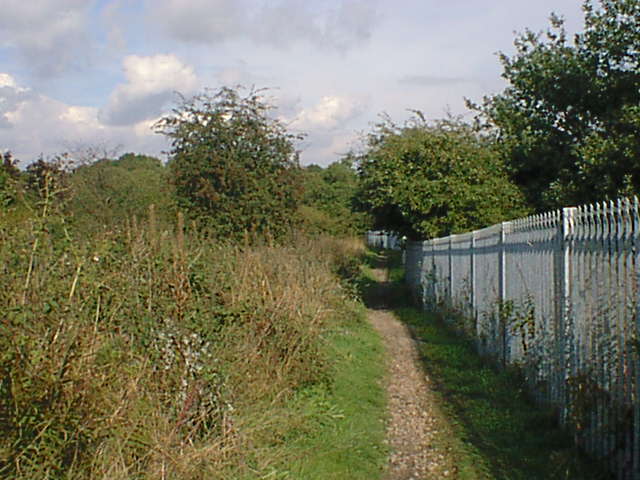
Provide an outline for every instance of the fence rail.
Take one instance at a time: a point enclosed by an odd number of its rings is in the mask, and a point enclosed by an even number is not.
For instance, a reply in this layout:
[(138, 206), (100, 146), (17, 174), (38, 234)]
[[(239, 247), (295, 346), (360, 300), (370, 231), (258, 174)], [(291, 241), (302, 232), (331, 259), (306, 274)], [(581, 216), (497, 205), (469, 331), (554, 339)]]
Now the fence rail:
[(406, 254), (406, 281), (428, 309), (436, 305), (464, 314), (448, 316), (474, 337), (479, 351), (494, 358), (503, 366), (517, 365), (523, 370), (534, 399), (557, 410), (560, 422), (573, 432), (576, 444), (601, 461), (621, 479), (640, 479), (640, 391), (639, 342), (640, 206), (636, 198), (559, 210), (503, 223), (469, 233), (408, 244)]

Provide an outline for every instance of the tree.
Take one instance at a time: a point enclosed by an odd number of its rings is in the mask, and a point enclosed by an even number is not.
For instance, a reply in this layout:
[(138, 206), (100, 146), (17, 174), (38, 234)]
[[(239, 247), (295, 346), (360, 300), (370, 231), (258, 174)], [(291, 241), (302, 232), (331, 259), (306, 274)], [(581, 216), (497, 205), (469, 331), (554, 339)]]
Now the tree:
[(397, 126), (387, 117), (368, 135), (364, 152), (359, 156), (360, 198), (362, 208), (374, 215), (376, 227), (405, 234), (414, 239), (432, 238), (482, 227), (524, 214), (523, 198), (519, 190), (508, 178), (501, 156), (489, 139), (478, 136), (471, 127), (457, 120), (448, 120), (429, 125), (419, 113), (403, 126)]
[(523, 189), (530, 203), (539, 210), (600, 200), (639, 191), (640, 182), (640, 3), (635, 0), (601, 0), (598, 8), (589, 0), (583, 3), (585, 19), (584, 32), (576, 35), (571, 44), (568, 40), (562, 19), (552, 14), (550, 29), (543, 35), (527, 31), (515, 38), (516, 54), (512, 57), (502, 54), (503, 76), (510, 85), (499, 94), (485, 98), (482, 105), (470, 105), (480, 112), (482, 120), (491, 128), (495, 129), (506, 152), (513, 178)]
[(170, 199), (166, 170), (159, 159), (150, 156), (128, 153), (115, 160), (103, 157), (91, 164), (84, 164), (74, 169), (70, 178), (71, 189), (73, 193), (67, 207), (77, 222), (83, 224), (84, 227), (109, 225), (135, 216), (139, 218), (148, 214), (150, 206), (154, 205), (161, 216), (169, 210)]
[(261, 233), (281, 234), (294, 222), (300, 194), (298, 153), (293, 143), (301, 137), (287, 132), (283, 124), (268, 113), (273, 109), (261, 96), (261, 92), (252, 90), (242, 97), (239, 90), (224, 87), (216, 92), (208, 92), (182, 101), (172, 114), (164, 117), (157, 123), (157, 129), (172, 139), (171, 156), (168, 167), (178, 203), (193, 217), (212, 227), (220, 236), (239, 235), (246, 231)]
[(348, 155), (340, 160), (331, 164), (325, 168), (315, 165), (310, 165), (302, 169), (303, 184), (304, 188), (300, 211), (304, 227), (309, 231), (327, 233), (337, 235), (356, 234), (366, 231), (369, 223), (367, 215), (354, 209), (354, 201), (358, 187), (358, 177), (354, 165), (354, 159)]

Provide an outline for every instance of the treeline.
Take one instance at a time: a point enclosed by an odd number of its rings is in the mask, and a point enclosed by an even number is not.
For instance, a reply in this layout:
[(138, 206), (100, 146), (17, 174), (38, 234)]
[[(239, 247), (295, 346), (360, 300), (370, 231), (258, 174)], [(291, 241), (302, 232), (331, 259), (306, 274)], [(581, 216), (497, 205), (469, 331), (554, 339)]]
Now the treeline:
[(500, 59), (508, 86), (500, 93), (486, 97), (479, 103), (467, 102), (476, 115), (472, 125), (455, 118), (428, 122), (419, 111), (406, 123), (398, 125), (386, 116), (365, 138), (364, 147), (357, 155), (361, 183), (359, 196), (363, 208), (374, 216), (376, 227), (394, 230), (416, 239), (437, 237), (481, 227), (530, 213), (637, 194), (640, 187), (640, 4), (635, 0), (587, 1), (583, 3), (584, 29), (570, 40), (561, 18), (552, 15), (549, 31), (539, 34), (527, 30), (515, 39), (516, 53), (512, 56), (501, 54)]
[(66, 154), (49, 159), (39, 159), (20, 171), (10, 153), (3, 154), (0, 169), (0, 199), (5, 212), (22, 210), (50, 193), (59, 200), (71, 222), (83, 228), (95, 229), (135, 217), (142, 218), (152, 204), (163, 219), (174, 218), (179, 210), (215, 237), (240, 239), (243, 235), (280, 237), (302, 230), (311, 234), (353, 235), (368, 228), (369, 216), (353, 209), (358, 181), (353, 161), (343, 160), (323, 168), (316, 165), (300, 167), (296, 142), (301, 136), (290, 134), (281, 122), (269, 116), (271, 108), (259, 91), (244, 91), (225, 87), (216, 92), (208, 92), (183, 101), (175, 110), (155, 125), (158, 131), (168, 136), (172, 142), (169, 162), (165, 165), (157, 158), (129, 153), (117, 159), (98, 157), (89, 162), (78, 162)]
[[(114, 159), (104, 158), (69, 169), (63, 158), (40, 159), (30, 165), (23, 171), (18, 168), (16, 159), (8, 152), (0, 155), (2, 162), (0, 169), (0, 201), (5, 219), (26, 215), (42, 195), (46, 177), (57, 184), (51, 188), (58, 189), (57, 197), (63, 201), (69, 220), (80, 228), (94, 230), (135, 217), (142, 218), (148, 214), (149, 208), (153, 204), (161, 221), (171, 222), (180, 208), (176, 199), (169, 168), (157, 158), (151, 156), (128, 153)], [(358, 178), (353, 161), (342, 160), (325, 167), (314, 165), (296, 168), (298, 195), (295, 208), (290, 211), (291, 219), (284, 223), (294, 230), (301, 230), (310, 234), (353, 235), (366, 230), (370, 224), (368, 213), (355, 209)], [(250, 223), (240, 225), (240, 232), (249, 231), (256, 228)]]

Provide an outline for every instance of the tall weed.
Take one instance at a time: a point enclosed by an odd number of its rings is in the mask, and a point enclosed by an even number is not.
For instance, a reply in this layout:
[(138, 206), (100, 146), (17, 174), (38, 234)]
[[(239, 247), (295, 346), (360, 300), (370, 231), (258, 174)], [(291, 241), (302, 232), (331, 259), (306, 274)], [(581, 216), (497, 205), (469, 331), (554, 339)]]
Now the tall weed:
[(263, 445), (279, 441), (274, 424), (280, 421), (278, 410), (301, 388), (331, 382), (331, 365), (322, 337), (349, 316), (348, 290), (336, 280), (335, 273), (349, 267), (361, 246), (327, 239), (315, 242), (300, 236), (288, 246), (259, 246), (218, 244), (185, 226), (181, 216), (173, 229), (159, 229), (153, 209), (144, 221), (132, 220), (89, 235), (74, 230), (45, 198), (41, 207), (23, 222), (0, 221), (0, 411), (0, 475), (4, 478), (239, 478), (264, 473), (275, 460), (260, 456)]

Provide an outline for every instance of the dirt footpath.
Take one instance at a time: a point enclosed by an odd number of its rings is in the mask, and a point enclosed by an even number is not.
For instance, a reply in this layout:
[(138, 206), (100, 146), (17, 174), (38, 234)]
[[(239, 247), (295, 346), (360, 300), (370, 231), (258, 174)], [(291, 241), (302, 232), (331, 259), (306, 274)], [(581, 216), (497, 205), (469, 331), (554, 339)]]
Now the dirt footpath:
[(406, 327), (388, 310), (384, 309), (386, 271), (378, 268), (375, 272), (380, 283), (375, 295), (380, 303), (369, 310), (368, 318), (383, 339), (387, 351), (388, 365), (387, 393), (388, 397), (389, 421), (387, 428), (387, 438), (391, 452), (386, 480), (410, 480), (457, 478), (457, 469), (446, 446), (447, 424), (438, 409), (434, 394), (431, 388), (429, 379), (420, 366), (418, 354), (415, 343)]

